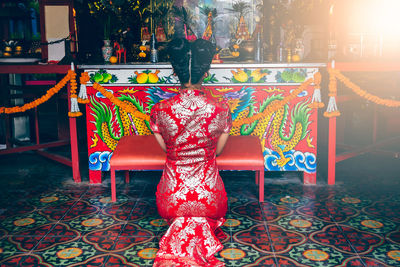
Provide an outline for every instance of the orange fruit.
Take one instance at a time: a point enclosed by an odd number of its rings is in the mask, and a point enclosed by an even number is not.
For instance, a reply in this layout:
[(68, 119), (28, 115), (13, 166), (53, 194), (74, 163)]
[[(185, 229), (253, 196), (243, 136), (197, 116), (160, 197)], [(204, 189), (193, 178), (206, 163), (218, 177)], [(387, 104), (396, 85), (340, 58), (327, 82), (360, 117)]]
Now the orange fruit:
[[(142, 84), (147, 83), (148, 79), (148, 74), (146, 73), (140, 73), (139, 75), (138, 73), (136, 79), (137, 83)], [(135, 73), (137, 73), (136, 71)]]
[(109, 60), (110, 62), (110, 63), (114, 64), (117, 63), (117, 57), (115, 56), (111, 56)]
[(157, 83), (159, 79), (158, 75), (156, 74), (158, 73), (149, 73), (148, 75), (148, 79), (149, 83)]
[(299, 55), (298, 54), (294, 54), (293, 56), (292, 54), (292, 62), (300, 62), (301, 59)]

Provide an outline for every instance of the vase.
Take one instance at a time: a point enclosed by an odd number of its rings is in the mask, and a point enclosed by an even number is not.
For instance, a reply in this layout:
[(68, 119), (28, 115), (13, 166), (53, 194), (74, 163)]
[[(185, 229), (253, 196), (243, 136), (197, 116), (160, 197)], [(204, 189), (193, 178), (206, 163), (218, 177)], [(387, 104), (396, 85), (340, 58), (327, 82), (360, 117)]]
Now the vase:
[(113, 49), (111, 45), (111, 41), (109, 40), (103, 40), (104, 44), (102, 48), (102, 52), (103, 58), (105, 62), (109, 62), (110, 58), (112, 55)]
[(304, 58), (305, 49), (304, 42), (302, 38), (298, 38), (296, 39), (295, 40), (295, 44), (294, 53), (298, 55), (300, 60), (303, 60)]

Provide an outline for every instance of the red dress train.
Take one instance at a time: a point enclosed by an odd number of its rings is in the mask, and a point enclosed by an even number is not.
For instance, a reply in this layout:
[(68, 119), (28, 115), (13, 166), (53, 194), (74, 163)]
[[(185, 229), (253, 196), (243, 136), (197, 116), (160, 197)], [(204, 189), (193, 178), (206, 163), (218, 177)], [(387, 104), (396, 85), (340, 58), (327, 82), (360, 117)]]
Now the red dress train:
[(170, 226), (160, 242), (154, 266), (224, 266), (213, 255), (223, 247), (213, 232), (223, 224), (227, 208), (227, 198), (224, 186), (216, 165), (216, 147), (219, 136), (223, 133), (229, 133), (231, 126), (231, 116), (227, 105), (205, 95), (202, 91), (191, 89), (183, 89), (177, 96), (159, 103), (152, 108), (151, 113), (150, 125), (153, 132), (161, 134), (167, 147), (167, 158), (161, 179), (158, 185), (156, 196), (158, 211), (161, 217), (167, 220)]

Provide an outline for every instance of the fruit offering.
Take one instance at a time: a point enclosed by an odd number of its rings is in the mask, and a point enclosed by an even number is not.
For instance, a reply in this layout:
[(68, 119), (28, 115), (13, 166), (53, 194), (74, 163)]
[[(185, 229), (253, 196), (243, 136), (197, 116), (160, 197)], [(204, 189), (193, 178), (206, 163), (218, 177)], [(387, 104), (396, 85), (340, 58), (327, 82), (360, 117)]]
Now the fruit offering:
[(140, 50), (139, 57), (141, 58), (145, 58), (146, 56), (146, 55), (145, 51), (147, 50), (146, 46), (146, 42), (148, 41), (144, 40), (142, 42), (142, 46), (141, 44), (139, 48)]

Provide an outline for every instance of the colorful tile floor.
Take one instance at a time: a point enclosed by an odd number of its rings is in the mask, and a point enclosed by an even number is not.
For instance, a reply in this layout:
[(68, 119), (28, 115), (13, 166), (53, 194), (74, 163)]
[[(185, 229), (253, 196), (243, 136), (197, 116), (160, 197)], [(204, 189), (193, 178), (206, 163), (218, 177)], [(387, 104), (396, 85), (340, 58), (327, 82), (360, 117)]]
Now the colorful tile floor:
[[(298, 173), (270, 173), (266, 179), (264, 203), (257, 203), (257, 191), (252, 172), (223, 172), (222, 176), (229, 196), (229, 209), (226, 222), (218, 235), (225, 248), (216, 256), (230, 266), (400, 266), (400, 198), (399, 159), (374, 155), (364, 155), (337, 165), (337, 185), (326, 186), (326, 177), (321, 170), (317, 186), (303, 186)], [(132, 174), (130, 184), (123, 183), (123, 174), (119, 172), (118, 203), (110, 203), (109, 176), (105, 175), (103, 185), (93, 186), (88, 184), (84, 163), (81, 167), (84, 182), (80, 184), (72, 183), (71, 169), (28, 152), (0, 157), (0, 266), (151, 266), (158, 246), (158, 241), (167, 228), (166, 223), (158, 216), (155, 204), (155, 189), (161, 172), (143, 172)]]

